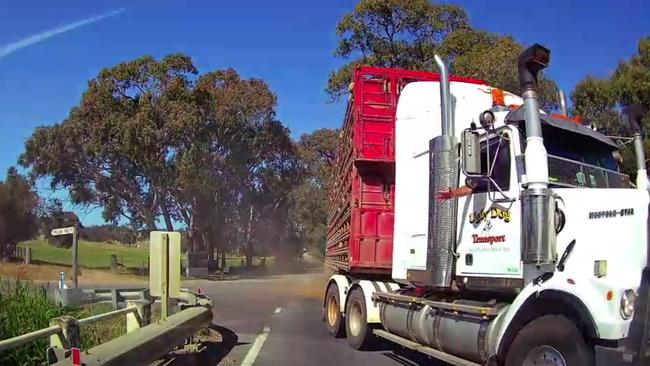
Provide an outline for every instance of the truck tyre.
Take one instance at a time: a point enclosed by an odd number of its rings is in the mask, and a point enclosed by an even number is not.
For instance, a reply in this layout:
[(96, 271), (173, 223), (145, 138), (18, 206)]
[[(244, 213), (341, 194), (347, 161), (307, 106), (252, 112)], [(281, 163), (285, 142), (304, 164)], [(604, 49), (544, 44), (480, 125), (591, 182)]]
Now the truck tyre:
[(336, 283), (332, 283), (328, 288), (325, 299), (324, 318), (328, 332), (335, 337), (339, 338), (344, 336), (344, 330), (343, 317), (340, 311), (340, 303), (338, 287)]
[(585, 366), (594, 364), (594, 351), (588, 344), (581, 333), (571, 320), (562, 315), (545, 315), (529, 323), (518, 333), (510, 346), (506, 359), (505, 366), (557, 365), (562, 366)]
[(359, 350), (364, 350), (370, 348), (374, 339), (374, 335), (371, 328), (367, 322), (367, 315), (365, 298), (361, 287), (355, 287), (348, 296), (346, 307), (345, 328), (348, 341), (352, 348)]

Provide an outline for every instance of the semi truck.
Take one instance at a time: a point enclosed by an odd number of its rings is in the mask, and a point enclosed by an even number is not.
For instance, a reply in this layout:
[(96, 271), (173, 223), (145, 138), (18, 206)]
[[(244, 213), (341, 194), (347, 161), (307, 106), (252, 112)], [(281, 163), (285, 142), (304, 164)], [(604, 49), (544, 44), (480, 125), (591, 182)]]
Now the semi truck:
[[(445, 61), (436, 54), (437, 73), (378, 68), (363, 66), (354, 70), (329, 196), (326, 264), (331, 274), (324, 289), (323, 318), (327, 330), (335, 337), (345, 337), (354, 349), (367, 349), (381, 338), (454, 365), (650, 365), (648, 310), (648, 214), (650, 198), (639, 116), (629, 116), (631, 137), (609, 137), (564, 114), (551, 114), (540, 109), (537, 92), (539, 72), (549, 64), (550, 51), (537, 43), (518, 56), (518, 69), (521, 95), (501, 90), (482, 81), (450, 75)], [(633, 143), (637, 169), (635, 182), (620, 172), (621, 143)]]

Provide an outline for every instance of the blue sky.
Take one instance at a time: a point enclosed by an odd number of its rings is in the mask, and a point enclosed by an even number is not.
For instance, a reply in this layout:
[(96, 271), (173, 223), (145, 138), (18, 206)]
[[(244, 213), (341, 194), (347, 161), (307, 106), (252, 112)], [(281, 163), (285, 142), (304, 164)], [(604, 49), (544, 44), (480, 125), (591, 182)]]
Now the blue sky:
[[(335, 23), (356, 4), (351, 0), (289, 0), (153, 1), (83, 1), (71, 0), (52, 2), (21, 0), (0, 3), (0, 168), (0, 177), (4, 176), (7, 167), (15, 163), (34, 127), (60, 121), (77, 102), (89, 79), (93, 78), (101, 68), (146, 54), (158, 57), (174, 52), (189, 54), (201, 72), (232, 66), (245, 76), (263, 78), (278, 97), (278, 116), (291, 130), (294, 137), (321, 127), (340, 127), (343, 111), (342, 104), (328, 104), (324, 88), (328, 72), (341, 63), (331, 55), (336, 43)], [(604, 77), (613, 71), (618, 61), (627, 58), (634, 53), (638, 39), (650, 33), (650, 0), (597, 0), (525, 2), (520, 1), (453, 1), (466, 10), (473, 26), (501, 34), (509, 34), (523, 44), (540, 43), (552, 49), (552, 62), (548, 73), (567, 93), (586, 74)], [(2, 57), (3, 49), (33, 35), (121, 9), (122, 11), (17, 50)], [(78, 212), (84, 224), (100, 224), (100, 210)], [(55, 194), (43, 188), (40, 193), (47, 198)]]

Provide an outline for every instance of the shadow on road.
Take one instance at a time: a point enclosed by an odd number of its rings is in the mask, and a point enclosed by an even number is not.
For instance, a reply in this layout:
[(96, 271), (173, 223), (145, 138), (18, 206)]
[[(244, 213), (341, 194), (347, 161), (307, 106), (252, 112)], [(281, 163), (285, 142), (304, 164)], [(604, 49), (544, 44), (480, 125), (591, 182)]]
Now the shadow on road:
[(389, 358), (393, 360), (401, 365), (408, 366), (451, 366), (446, 363), (429, 357), (421, 353), (403, 348), (398, 346), (393, 346), (392, 352), (383, 352), (382, 355)]
[(216, 365), (222, 360), (237, 346), (249, 343), (239, 342), (239, 337), (231, 330), (215, 324), (210, 324), (210, 328), (220, 334), (221, 334), (221, 342), (205, 342), (206, 349), (204, 352), (203, 359), (206, 362), (202, 365)]
[(243, 268), (237, 268), (232, 270), (226, 274), (219, 272), (210, 273), (210, 275), (198, 277), (184, 278), (184, 280), (197, 280), (220, 281), (228, 281), (244, 279), (279, 279), (286, 275), (307, 274), (323, 273), (323, 268), (321, 264), (320, 266), (307, 266), (287, 268), (283, 267), (274, 267), (264, 268), (254, 267), (249, 269)]
[(437, 364), (429, 358), (424, 355), (412, 351), (402, 350), (397, 350), (397, 349), (392, 352), (387, 352), (381, 353), (386, 357), (391, 359), (397, 363), (401, 365), (408, 366), (417, 366), (423, 365), (433, 366), (431, 365), (444, 366), (441, 364)]
[(377, 338), (373, 345), (368, 351), (381, 352), (382, 355), (396, 362), (397, 364), (407, 366), (451, 366), (446, 363), (431, 358), (419, 352), (410, 350), (385, 340), (381, 338)]
[(212, 323), (208, 328), (221, 336), (212, 339), (200, 337), (205, 349), (198, 354), (176, 354), (167, 358), (165, 365), (181, 366), (218, 365), (232, 350), (236, 346), (248, 344), (248, 343), (239, 342), (238, 337), (232, 330)]

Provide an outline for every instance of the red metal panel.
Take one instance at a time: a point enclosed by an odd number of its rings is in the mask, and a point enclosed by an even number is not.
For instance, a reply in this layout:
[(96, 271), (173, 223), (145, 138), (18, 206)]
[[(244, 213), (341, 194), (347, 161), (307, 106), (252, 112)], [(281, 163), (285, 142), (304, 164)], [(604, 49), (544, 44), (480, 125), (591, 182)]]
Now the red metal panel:
[[(394, 212), (394, 149), (395, 111), (402, 87), (413, 81), (438, 81), (440, 76), (436, 73), (362, 66), (354, 69), (352, 99), (348, 104), (340, 138), (332, 187), (329, 193), (328, 229), (326, 251), (327, 265), (340, 272), (371, 272), (377, 274), (390, 275), (392, 256)], [(453, 76), (449, 80), (484, 85), (482, 80)]]

